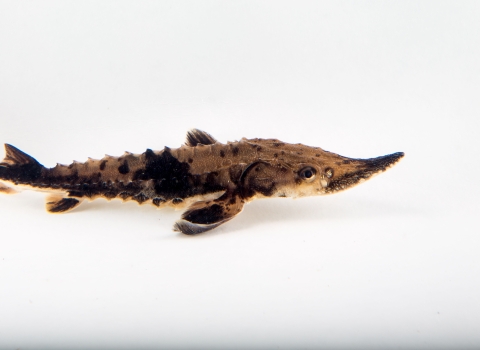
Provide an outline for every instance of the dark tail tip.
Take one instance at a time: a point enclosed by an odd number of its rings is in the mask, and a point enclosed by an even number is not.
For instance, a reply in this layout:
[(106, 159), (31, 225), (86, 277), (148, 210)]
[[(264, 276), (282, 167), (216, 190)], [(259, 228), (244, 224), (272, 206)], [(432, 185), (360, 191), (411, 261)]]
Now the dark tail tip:
[(4, 159), (0, 164), (5, 167), (17, 166), (19, 165), (34, 164), (41, 165), (38, 161), (29, 155), (23, 152), (17, 148), (9, 144), (5, 144), (6, 155)]

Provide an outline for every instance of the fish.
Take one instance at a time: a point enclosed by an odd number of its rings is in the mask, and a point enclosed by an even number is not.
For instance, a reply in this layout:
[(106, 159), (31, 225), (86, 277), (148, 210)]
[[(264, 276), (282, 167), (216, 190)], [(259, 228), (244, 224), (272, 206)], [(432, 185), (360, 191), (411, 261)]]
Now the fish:
[(84, 199), (91, 200), (99, 198), (135, 201), (141, 204), (149, 204), (159, 207), (171, 206), (178, 209), (186, 209), (174, 226), (174, 230), (189, 235), (194, 235), (211, 230), (229, 221), (241, 213), (246, 203), (258, 198), (290, 197), (294, 198), (333, 194), (353, 187), (392, 167), (405, 155), (402, 151), (374, 158), (364, 159), (348, 158), (316, 147), (282, 142), (277, 139), (243, 138), (239, 141), (222, 143), (206, 132), (193, 128), (187, 133), (186, 142), (180, 147), (175, 149), (167, 147), (159, 151), (148, 149), (142, 154), (126, 153), (119, 157), (107, 156), (98, 160), (89, 158), (85, 163), (75, 162), (69, 165), (58, 164), (52, 168), (45, 167), (34, 158), (9, 144), (5, 144), (5, 157), (0, 164), (0, 192), (7, 194), (17, 193), (21, 188), (47, 192), (46, 209), (49, 213), (66, 213), (78, 207)]

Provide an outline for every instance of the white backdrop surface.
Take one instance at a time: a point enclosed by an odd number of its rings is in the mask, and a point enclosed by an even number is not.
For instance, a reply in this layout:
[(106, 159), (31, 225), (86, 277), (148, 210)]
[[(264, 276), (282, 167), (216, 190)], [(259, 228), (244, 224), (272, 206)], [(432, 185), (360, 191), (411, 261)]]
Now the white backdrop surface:
[(221, 142), (260, 137), (321, 147), (346, 156), (368, 158), (403, 150), (407, 155), (395, 168), (352, 190), (332, 196), (296, 200), (280, 199), (251, 202), (240, 216), (212, 232), (190, 238), (171, 231), (180, 211), (97, 200), (63, 216), (45, 213), (43, 194), (32, 192), (0, 197), (0, 348), (179, 348), (183, 349), (400, 348), (480, 348), (480, 231), (479, 227), (480, 3), (475, 1), (328, 2), (118, 1), (0, 1), (0, 141), (14, 144), (47, 166), (124, 153), (181, 146), (188, 128), (205, 129)]

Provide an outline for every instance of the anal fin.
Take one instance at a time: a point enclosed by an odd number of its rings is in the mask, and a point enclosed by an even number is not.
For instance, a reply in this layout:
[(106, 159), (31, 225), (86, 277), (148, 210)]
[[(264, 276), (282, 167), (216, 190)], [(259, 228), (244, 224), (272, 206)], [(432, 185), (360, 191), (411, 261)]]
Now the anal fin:
[(56, 195), (52, 195), (47, 197), (46, 204), (46, 208), (49, 213), (64, 213), (74, 209), (82, 202), (79, 200), (74, 198), (64, 197)]
[(14, 194), (19, 192), (16, 190), (0, 182), (0, 193), (7, 194)]
[(243, 209), (244, 203), (241, 199), (236, 196), (226, 194), (216, 200), (207, 202), (198, 202), (194, 204), (182, 215), (182, 219), (176, 222), (174, 229), (188, 235), (193, 235), (208, 231), (213, 229), (230, 220), (240, 213)]

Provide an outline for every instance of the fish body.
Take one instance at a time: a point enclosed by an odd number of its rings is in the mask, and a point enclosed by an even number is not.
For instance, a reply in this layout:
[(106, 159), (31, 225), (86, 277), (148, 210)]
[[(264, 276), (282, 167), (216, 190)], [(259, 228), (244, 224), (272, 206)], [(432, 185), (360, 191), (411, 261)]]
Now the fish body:
[(168, 206), (188, 208), (173, 228), (186, 234), (196, 234), (210, 230), (228, 221), (240, 213), (246, 203), (256, 198), (269, 197), (299, 197), (330, 194), (350, 188), (388, 169), (400, 160), (404, 154), (400, 152), (369, 159), (354, 159), (341, 156), (321, 149), (300, 144), (288, 144), (275, 139), (243, 139), (236, 142), (220, 143), (207, 133), (196, 129), (188, 132), (186, 143), (177, 149), (164, 148), (160, 151), (147, 150), (141, 154), (126, 153), (119, 157), (106, 156), (99, 160), (90, 159), (83, 163), (75, 162), (69, 165), (58, 164), (52, 168), (46, 168), (35, 159), (11, 145), (5, 144), (6, 156), (0, 166), (0, 192), (14, 193), (16, 187), (50, 192), (46, 202), (47, 212), (62, 213), (74, 209), (85, 199), (93, 200), (97, 198), (133, 200), (140, 204), (149, 203), (158, 207)]

